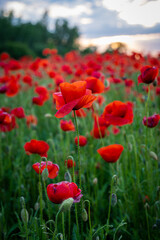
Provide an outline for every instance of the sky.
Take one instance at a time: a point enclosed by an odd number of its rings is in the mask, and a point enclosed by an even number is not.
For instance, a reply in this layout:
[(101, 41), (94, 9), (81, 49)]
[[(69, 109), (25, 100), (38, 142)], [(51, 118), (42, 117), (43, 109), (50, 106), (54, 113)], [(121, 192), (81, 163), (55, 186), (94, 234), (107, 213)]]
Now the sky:
[(48, 10), (49, 20), (49, 29), (54, 31), (54, 23), (57, 18), (64, 18), (68, 20), (71, 26), (78, 26), (80, 33), (80, 42), (83, 47), (90, 45), (96, 45), (99, 51), (104, 51), (109, 43), (120, 41), (126, 43), (129, 49), (132, 50), (142, 51), (146, 53), (150, 52), (154, 54), (160, 51), (160, 0), (20, 0), (0, 0), (0, 9), (13, 10), (16, 17), (21, 17), (23, 21), (30, 21), (34, 23), (39, 20), (40, 20), (45, 10)]

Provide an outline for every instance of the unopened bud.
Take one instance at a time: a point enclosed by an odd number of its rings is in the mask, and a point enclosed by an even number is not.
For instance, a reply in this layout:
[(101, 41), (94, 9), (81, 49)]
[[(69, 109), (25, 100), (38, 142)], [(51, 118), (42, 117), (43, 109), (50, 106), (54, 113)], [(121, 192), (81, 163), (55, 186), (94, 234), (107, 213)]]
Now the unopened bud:
[(132, 144), (129, 142), (128, 143), (128, 148), (129, 152), (131, 152), (133, 148)]
[(85, 207), (82, 211), (82, 218), (85, 223), (88, 219), (88, 215), (86, 210)]
[(96, 238), (96, 240), (99, 240), (100, 239), (98, 235)]
[(34, 207), (36, 211), (40, 208), (40, 205), (37, 201), (34, 206)]
[(69, 172), (67, 171), (64, 176), (65, 181), (72, 182), (72, 178)]
[(20, 201), (22, 208), (25, 208), (25, 200), (23, 196), (21, 198), (20, 196)]
[(21, 216), (23, 223), (28, 223), (29, 216), (28, 212), (24, 207), (21, 211)]
[(158, 158), (156, 153), (152, 151), (149, 152), (151, 153), (149, 153), (151, 158), (152, 158), (157, 161), (158, 161)]
[(65, 200), (64, 200), (60, 206), (60, 211), (64, 212), (65, 211), (70, 210), (71, 207), (74, 201), (74, 199), (73, 198), (69, 198)]
[(93, 179), (93, 184), (96, 185), (97, 185), (98, 181), (98, 179), (96, 178)]
[(150, 208), (149, 204), (146, 202), (144, 206), (146, 210)]
[(63, 240), (63, 234), (61, 232), (59, 236), (60, 238), (60, 240)]
[(29, 162), (26, 166), (26, 172), (30, 172), (32, 168), (31, 164)]
[(49, 173), (47, 168), (45, 168), (42, 173), (42, 180), (45, 181), (49, 178), (48, 177)]
[(111, 205), (112, 207), (116, 206), (117, 202), (117, 195), (114, 193), (112, 193), (111, 200)]

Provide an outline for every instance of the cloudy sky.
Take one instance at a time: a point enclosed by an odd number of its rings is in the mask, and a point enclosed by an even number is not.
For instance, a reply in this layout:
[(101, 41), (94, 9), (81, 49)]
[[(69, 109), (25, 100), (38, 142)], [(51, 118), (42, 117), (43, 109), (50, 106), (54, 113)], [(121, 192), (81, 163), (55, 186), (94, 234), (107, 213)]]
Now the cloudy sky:
[(77, 25), (79, 28), (81, 36), (81, 42), (84, 46), (91, 45), (97, 45), (101, 52), (109, 43), (118, 41), (125, 42), (130, 49), (147, 52), (151, 51), (155, 53), (160, 50), (160, 0), (20, 0), (15, 1), (7, 0), (0, 0), (0, 8), (14, 11), (16, 17), (20, 17), (25, 21), (37, 22), (41, 18), (45, 10), (48, 10), (49, 20), (49, 26), (50, 30), (54, 30), (54, 23), (57, 18), (67, 18), (72, 26)]

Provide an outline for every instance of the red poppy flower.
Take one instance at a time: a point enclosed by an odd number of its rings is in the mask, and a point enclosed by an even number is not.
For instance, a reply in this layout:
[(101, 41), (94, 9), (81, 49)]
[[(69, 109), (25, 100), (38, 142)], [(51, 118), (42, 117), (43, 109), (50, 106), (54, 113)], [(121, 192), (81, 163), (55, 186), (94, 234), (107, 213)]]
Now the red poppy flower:
[(155, 114), (151, 116), (147, 118), (148, 117), (144, 117), (143, 120), (143, 124), (148, 127), (151, 128), (152, 128), (158, 125), (160, 119), (160, 115), (159, 114)]
[(60, 86), (61, 92), (54, 93), (53, 96), (56, 101), (56, 109), (59, 111), (54, 115), (58, 118), (61, 118), (68, 114), (73, 110), (78, 110), (82, 108), (88, 108), (92, 105), (93, 101), (97, 98), (94, 96), (93, 96), (90, 90), (86, 89), (87, 83), (84, 81), (77, 81), (79, 82), (70, 83), (72, 84), (65, 82), (66, 83), (61, 83)]
[(65, 159), (65, 165), (67, 165), (67, 168), (72, 168), (73, 166), (73, 162), (74, 164), (74, 168), (76, 166), (76, 162), (71, 159), (67, 159), (66, 161)]
[(65, 200), (69, 198), (73, 198), (74, 200), (74, 202), (79, 202), (82, 196), (81, 191), (75, 183), (71, 182), (70, 182), (65, 181), (54, 184), (49, 184), (47, 187), (47, 193), (49, 200), (56, 204), (60, 204), (61, 203)]
[(141, 75), (138, 76), (138, 84), (140, 83), (144, 83), (149, 84), (153, 82), (154, 82), (154, 81), (158, 74), (158, 68), (156, 67), (152, 67), (147, 65), (147, 66), (142, 67), (141, 70)]
[(114, 126), (113, 125), (112, 130), (113, 134), (116, 135), (120, 133), (120, 129), (118, 127)]
[(44, 102), (42, 97), (40, 96), (38, 97), (33, 97), (32, 99), (32, 103), (38, 105), (39, 106), (43, 106)]
[(59, 170), (59, 166), (56, 164), (54, 164), (50, 161), (46, 161), (48, 162), (41, 161), (41, 166), (40, 168), (40, 163), (38, 163), (38, 162), (32, 165), (32, 167), (39, 175), (39, 170), (41, 175), (43, 171), (45, 168), (47, 168), (49, 173), (48, 177), (51, 179), (54, 179), (58, 174)]
[(0, 58), (3, 62), (4, 61), (8, 59), (10, 58), (8, 57), (10, 57), (8, 53), (4, 52), (2, 54), (1, 52)]
[(106, 120), (102, 117), (96, 116), (95, 114), (94, 121), (94, 126), (91, 132), (90, 131), (91, 136), (92, 136), (97, 139), (100, 138), (104, 138), (107, 132), (107, 135), (109, 135), (109, 131), (107, 131), (107, 127), (111, 124), (107, 124)]
[(60, 122), (60, 126), (63, 131), (75, 131), (75, 127), (72, 121), (70, 119), (69, 121), (65, 120), (61, 120)]
[(119, 158), (123, 150), (124, 149), (122, 145), (118, 144), (114, 144), (112, 145), (108, 145), (110, 146), (103, 147), (97, 150), (97, 151), (106, 162), (112, 163), (116, 162)]
[(38, 154), (42, 157), (47, 157), (47, 152), (49, 149), (49, 145), (44, 141), (32, 139), (30, 142), (25, 143), (24, 148), (26, 152), (28, 155), (33, 154)]
[(27, 117), (26, 115), (26, 123), (29, 128), (30, 126), (31, 125), (36, 126), (38, 121), (36, 117), (37, 116), (32, 115), (28, 115)]
[(0, 110), (0, 129), (2, 132), (6, 132), (10, 131), (16, 127), (16, 125), (15, 116), (12, 114), (10, 114), (6, 112), (1, 109)]
[(89, 89), (93, 92), (91, 93), (100, 93), (104, 92), (105, 87), (102, 81), (95, 77), (89, 77), (86, 79), (85, 80), (87, 83), (87, 89)]
[[(79, 139), (79, 146), (85, 146), (87, 143), (87, 138), (85, 136), (81, 136), (80, 134)], [(74, 141), (75, 139), (75, 144), (78, 145), (78, 137), (75, 137)]]
[(18, 118), (25, 118), (25, 116), (24, 109), (21, 107), (16, 108), (12, 109), (11, 114), (13, 114)]
[(124, 103), (120, 101), (114, 101), (106, 106), (103, 113), (103, 116), (106, 120), (108, 122), (112, 125), (123, 126), (121, 125), (131, 124), (133, 121), (133, 103), (129, 102)]
[(23, 77), (23, 82), (29, 85), (30, 86), (32, 86), (33, 79), (30, 77), (32, 76), (26, 75)]
[(33, 97), (32, 99), (32, 103), (34, 104), (38, 104), (36, 105), (42, 106), (46, 100), (47, 101), (49, 98), (49, 93), (47, 89), (43, 86), (39, 86), (37, 87), (36, 87), (35, 91), (39, 96), (37, 97)]

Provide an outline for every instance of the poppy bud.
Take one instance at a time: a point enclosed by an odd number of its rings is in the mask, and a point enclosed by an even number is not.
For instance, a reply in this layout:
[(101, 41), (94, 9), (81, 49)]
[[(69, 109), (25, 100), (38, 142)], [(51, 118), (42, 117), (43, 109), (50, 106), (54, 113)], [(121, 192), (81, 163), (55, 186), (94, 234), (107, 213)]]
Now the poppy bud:
[(63, 234), (61, 232), (59, 236), (60, 238), (60, 240), (63, 240)]
[(96, 178), (93, 179), (93, 184), (96, 185), (97, 185), (98, 181), (98, 179)]
[(116, 206), (117, 202), (117, 195), (114, 193), (112, 193), (111, 200), (111, 205), (112, 207)]
[(28, 212), (24, 207), (21, 211), (21, 216), (23, 223), (28, 223), (29, 216)]
[(40, 205), (37, 201), (34, 206), (34, 207), (36, 211), (40, 208)]
[(85, 223), (88, 219), (88, 215), (86, 210), (85, 207), (82, 211), (82, 218)]
[(153, 158), (153, 159), (158, 161), (158, 158), (156, 153), (152, 151), (150, 151), (150, 157)]
[(67, 171), (64, 176), (65, 181), (72, 182), (72, 178), (69, 172)]
[(42, 180), (45, 181), (48, 179), (49, 172), (47, 168), (45, 168), (42, 173)]
[(129, 152), (131, 152), (133, 147), (131, 143), (129, 141), (128, 144), (128, 148)]
[(144, 206), (144, 207), (146, 210), (150, 208), (149, 204), (146, 202)]
[(64, 200), (60, 206), (60, 211), (64, 212), (65, 211), (70, 210), (71, 207), (74, 201), (74, 199), (73, 198), (69, 198), (65, 200)]
[(25, 200), (23, 196), (21, 198), (20, 196), (20, 201), (22, 208), (25, 208)]

